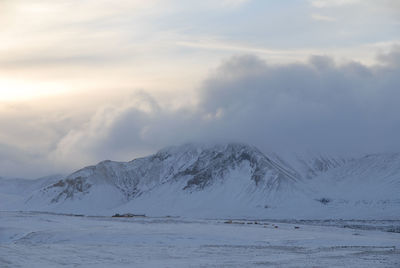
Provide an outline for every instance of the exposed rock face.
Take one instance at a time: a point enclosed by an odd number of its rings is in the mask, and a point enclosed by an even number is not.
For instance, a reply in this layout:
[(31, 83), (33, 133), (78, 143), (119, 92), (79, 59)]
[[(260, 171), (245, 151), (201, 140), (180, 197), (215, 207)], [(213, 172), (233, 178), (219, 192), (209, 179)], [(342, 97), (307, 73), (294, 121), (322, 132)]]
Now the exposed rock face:
[(84, 178), (80, 176), (78, 176), (78, 177), (61, 180), (54, 184), (45, 188), (45, 190), (52, 188), (58, 188), (62, 189), (62, 191), (50, 201), (53, 203), (60, 201), (60, 199), (72, 199), (76, 193), (88, 193), (88, 191), (92, 185), (91, 184), (87, 182), (87, 178)]
[(310, 178), (317, 176), (322, 173), (326, 172), (331, 169), (337, 168), (343, 166), (347, 161), (348, 163), (349, 159), (337, 158), (332, 157), (328, 156), (319, 155), (315, 155), (313, 156), (309, 156), (305, 158), (299, 158), (298, 160), (301, 164), (304, 171), (303, 177)]
[[(238, 167), (244, 162), (248, 162), (251, 169), (251, 180), (257, 185), (263, 181), (267, 180), (269, 184), (283, 180), (295, 180), (297, 174), (292, 174), (283, 167), (274, 162), (257, 149), (253, 147), (241, 144), (229, 144), (224, 147), (214, 147), (203, 150), (192, 164), (184, 170), (176, 174), (175, 178), (188, 175), (191, 176), (184, 188), (186, 190), (191, 190), (195, 189), (200, 190), (212, 184), (217, 179), (221, 179), (229, 173), (229, 171)], [(268, 178), (266, 177), (267, 173), (270, 173)]]

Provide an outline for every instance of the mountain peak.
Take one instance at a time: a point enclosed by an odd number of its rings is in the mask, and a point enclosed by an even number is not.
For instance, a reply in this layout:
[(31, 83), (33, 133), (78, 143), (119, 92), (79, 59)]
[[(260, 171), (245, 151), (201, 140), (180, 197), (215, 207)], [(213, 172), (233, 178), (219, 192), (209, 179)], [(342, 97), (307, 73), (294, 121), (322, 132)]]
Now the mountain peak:
[(179, 182), (182, 186), (181, 190), (190, 192), (203, 190), (218, 182), (222, 183), (226, 180), (235, 172), (243, 172), (247, 174), (242, 179), (251, 185), (258, 186), (265, 190), (279, 189), (285, 185), (291, 180), (296, 180), (296, 174), (286, 167), (263, 154), (256, 147), (241, 143), (207, 144), (192, 144), (177, 146), (167, 147), (150, 156), (133, 160), (129, 162), (116, 162), (105, 160), (94, 166), (89, 166), (71, 174), (64, 179), (45, 188), (42, 192), (53, 193), (52, 202), (59, 202), (65, 200), (79, 198), (86, 194), (93, 186), (100, 185), (112, 186), (117, 189), (129, 200), (137, 197), (164, 183), (172, 184)]

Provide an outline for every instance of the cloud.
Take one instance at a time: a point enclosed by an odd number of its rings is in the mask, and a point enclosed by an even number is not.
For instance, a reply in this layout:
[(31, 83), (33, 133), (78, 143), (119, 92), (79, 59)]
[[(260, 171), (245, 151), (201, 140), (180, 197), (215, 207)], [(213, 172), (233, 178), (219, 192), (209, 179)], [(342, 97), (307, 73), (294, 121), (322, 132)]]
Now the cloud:
[(396, 103), (400, 100), (400, 93), (396, 85), (400, 80), (400, 71), (398, 54), (400, 50), (396, 47), (391, 53), (381, 56), (381, 66), (368, 67), (355, 62), (351, 62), (337, 66), (331, 58), (323, 56), (312, 56), (308, 64), (269, 65), (258, 58), (250, 56), (235, 58), (225, 63), (214, 76), (205, 83), (202, 94), (202, 107), (206, 113), (214, 114), (218, 111), (225, 115), (218, 119), (222, 127), (218, 130), (225, 135), (245, 139), (249, 142), (253, 142), (265, 148), (272, 147), (277, 150), (286, 149), (309, 149), (342, 153), (390, 150), (400, 150), (397, 137), (400, 133), (399, 107)]
[(221, 1), (224, 6), (233, 7), (238, 7), (248, 2), (250, 2), (250, 0), (225, 0)]
[[(8, 140), (3, 135), (0, 157), (0, 165), (4, 176), (11, 174), (29, 176), (44, 175), (58, 171), (67, 173), (79, 168), (105, 159), (128, 160), (151, 153), (165, 146), (190, 142), (221, 142), (238, 141), (253, 144), (266, 151), (291, 152), (308, 150), (347, 155), (388, 151), (400, 151), (398, 139), (400, 135), (400, 92), (398, 88), (400, 81), (400, 47), (396, 46), (389, 52), (378, 56), (379, 65), (368, 66), (352, 61), (339, 65), (330, 56), (312, 55), (306, 63), (271, 64), (254, 55), (236, 56), (222, 63), (198, 88), (196, 105), (173, 108), (160, 103), (148, 93), (141, 92), (111, 101), (82, 118), (79, 109), (74, 115), (66, 111), (40, 118), (34, 112), (29, 120), (18, 113), (13, 118), (29, 124), (7, 125)], [(48, 142), (32, 147), (29, 142), (41, 141), (40, 137)], [(20, 139), (26, 140), (28, 144), (17, 144)], [(29, 133), (30, 138), (17, 137)], [(65, 107), (75, 108), (67, 103)], [(7, 122), (7, 117), (3, 117), (3, 122)], [(22, 107), (15, 107), (19, 112)]]
[[(368, 66), (355, 62), (339, 64), (329, 56), (314, 56), (306, 60), (308, 54), (325, 54), (371, 62), (369, 52), (377, 48), (367, 45), (384, 41), (390, 43), (398, 30), (392, 20), (387, 19), (386, 12), (398, 8), (398, 1), (346, 1), (342, 0), (312, 1), (313, 7), (299, 2), (294, 4), (239, 0), (207, 1), (119, 1), (111, 6), (108, 1), (83, 1), (73, 0), (58, 2), (48, 0), (28, 1), (8, 1), (6, 10), (1, 8), (0, 28), (3, 37), (0, 43), (0, 98), (15, 100), (22, 94), (28, 98), (58, 92), (75, 92), (74, 100), (59, 99), (40, 104), (52, 107), (48, 109), (31, 108), (36, 99), (28, 105), (3, 108), (0, 102), (0, 175), (20, 175), (32, 177), (58, 171), (67, 172), (104, 159), (127, 160), (150, 153), (164, 146), (193, 141), (242, 141), (256, 145), (266, 150), (301, 150), (308, 148), (315, 150), (340, 152), (398, 150), (398, 144), (394, 137), (399, 134), (398, 118), (399, 48), (376, 59), (377, 64)], [(217, 61), (238, 53), (249, 53), (253, 55), (233, 57), (211, 73), (202, 84), (193, 86)], [(133, 96), (119, 92), (120, 88), (143, 88), (148, 92)], [(311, 12), (318, 21), (336, 19), (335, 23), (316, 23), (308, 18)], [(169, 94), (174, 94), (170, 102), (179, 104), (171, 106), (160, 98)], [(93, 100), (103, 91), (107, 97), (99, 104)], [(112, 94), (121, 96), (111, 100)], [(356, 10), (350, 3), (362, 8)], [(376, 10), (380, 2), (382, 9)]]
[(77, 165), (81, 162), (89, 163), (95, 159), (121, 158), (127, 151), (131, 153), (134, 151), (136, 155), (144, 150), (148, 149), (149, 145), (144, 134), (148, 125), (152, 123), (155, 118), (163, 116), (159, 111), (158, 104), (148, 95), (142, 93), (122, 104), (116, 105), (108, 105), (98, 110), (87, 123), (69, 131), (58, 143), (56, 148), (52, 153), (53, 157), (61, 161), (68, 162), (78, 155), (81, 157), (75, 158), (76, 162), (71, 164)]
[[(28, 98), (37, 94), (49, 95), (53, 88), (65, 92), (114, 87), (144, 88), (151, 91), (169, 86), (171, 91), (179, 87), (193, 86), (193, 82), (206, 74), (210, 66), (214, 66), (220, 59), (228, 57), (235, 53), (254, 53), (275, 62), (286, 62), (305, 59), (308, 54), (328, 54), (343, 57), (348, 57), (370, 63), (372, 59), (366, 55), (371, 51), (364, 45), (385, 41), (392, 41), (398, 28), (396, 24), (387, 19), (386, 13), (377, 16), (350, 8), (333, 12), (329, 9), (310, 8), (307, 1), (292, 3), (281, 2), (232, 0), (216, 1), (178, 1), (174, 0), (118, 1), (111, 6), (108, 1), (80, 0), (54, 1), (47, 0), (27, 1), (2, 0), (1, 4), (0, 25), (1, 34), (0, 51), (0, 99), (14, 100), (23, 94)], [(336, 18), (335, 23), (316, 23), (308, 18), (311, 12), (318, 21)], [(385, 0), (390, 6), (395, 8), (396, 2)]]
[(311, 4), (315, 7), (320, 8), (333, 7), (342, 6), (360, 3), (362, 1), (358, 0), (310, 0)]
[(378, 57), (382, 64), (388, 65), (394, 68), (399, 68), (400, 66), (400, 45), (398, 44), (394, 45), (393, 44), (393, 48), (391, 52), (387, 53), (380, 54)]
[(319, 8), (323, 8), (336, 7), (351, 5), (358, 4), (374, 6), (391, 8), (395, 11), (399, 11), (400, 5), (399, 1), (395, 0), (383, 0), (379, 1), (371, 0), (362, 0), (364, 1), (358, 0), (311, 0), (310, 2), (312, 6)]
[(365, 153), (387, 151), (400, 151), (398, 140), (400, 133), (399, 105), (400, 95), (398, 88), (400, 81), (400, 48), (394, 48), (390, 53), (379, 56), (380, 64), (370, 67), (354, 62), (339, 65), (329, 56), (312, 56), (307, 63), (298, 63), (281, 65), (269, 64), (255, 56), (236, 56), (225, 62), (207, 79), (203, 82), (198, 92), (198, 105), (174, 110), (160, 106), (155, 99), (143, 92), (121, 105), (108, 106), (100, 110), (84, 125), (71, 131), (60, 140), (55, 151), (51, 152), (52, 158), (62, 162), (76, 161), (74, 167), (83, 161), (87, 163), (108, 159), (126, 160), (153, 152), (161, 147), (193, 141), (198, 142), (215, 142), (238, 141), (250, 143), (268, 151), (296, 151), (309, 150), (340, 154)]
[(336, 21), (336, 19), (332, 17), (328, 16), (326, 16), (318, 14), (313, 14), (311, 15), (312, 19), (319, 21), (325, 21), (329, 22)]
[(349, 9), (349, 6), (352, 6), (351, 11), (355, 12), (359, 12), (362, 10), (371, 16), (371, 15), (375, 15), (379, 13), (387, 15), (394, 15), (398, 17), (400, 14), (400, 2), (397, 0), (383, 0), (379, 1), (371, 0), (362, 0), (364, 1), (356, 0), (311, 0), (310, 2), (311, 6), (320, 9), (329, 9), (342, 8), (342, 10)]

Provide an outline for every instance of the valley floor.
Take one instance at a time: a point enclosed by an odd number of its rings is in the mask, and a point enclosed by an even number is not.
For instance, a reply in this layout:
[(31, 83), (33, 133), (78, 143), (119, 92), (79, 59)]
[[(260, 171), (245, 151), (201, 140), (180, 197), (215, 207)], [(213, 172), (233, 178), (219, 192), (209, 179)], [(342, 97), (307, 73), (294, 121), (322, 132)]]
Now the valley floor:
[(259, 267), (400, 267), (400, 221), (345, 221), (309, 221), (235, 220), (231, 221), (219, 220), (195, 220), (184, 218), (122, 218), (77, 216), (30, 212), (0, 212), (0, 267)]

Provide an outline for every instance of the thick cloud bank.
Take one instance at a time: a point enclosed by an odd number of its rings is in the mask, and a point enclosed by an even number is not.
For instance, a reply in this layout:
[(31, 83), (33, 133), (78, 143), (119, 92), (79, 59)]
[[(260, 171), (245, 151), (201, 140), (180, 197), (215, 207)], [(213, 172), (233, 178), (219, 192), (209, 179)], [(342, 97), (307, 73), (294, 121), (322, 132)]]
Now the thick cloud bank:
[[(84, 123), (78, 124), (67, 130), (53, 142), (54, 146), (41, 153), (41, 166), (52, 165), (64, 171), (105, 159), (126, 160), (152, 152), (164, 146), (189, 142), (209, 142), (238, 141), (253, 144), (265, 150), (278, 151), (296, 151), (309, 150), (343, 154), (368, 153), (387, 151), (400, 151), (400, 56), (400, 47), (396, 47), (390, 53), (380, 56), (380, 64), (370, 67), (354, 62), (338, 65), (331, 58), (324, 56), (314, 56), (306, 63), (298, 63), (283, 65), (271, 65), (259, 58), (252, 56), (239, 56), (226, 61), (199, 87), (197, 106), (177, 109), (165, 108), (149, 95), (142, 93), (117, 105), (111, 105), (98, 109), (97, 113)], [(10, 158), (3, 156), (8, 162), (0, 163), (3, 167), (13, 161), (21, 166), (30, 161), (26, 155), (20, 154), (16, 151)], [(35, 168), (30, 165), (24, 174)]]
[(221, 137), (225, 136), (248, 141), (263, 146), (273, 147), (277, 150), (291, 148), (295, 150), (308, 149), (343, 153), (354, 152), (374, 152), (400, 149), (400, 79), (400, 52), (398, 48), (389, 54), (381, 56), (381, 66), (367, 67), (352, 61), (338, 67), (331, 58), (322, 56), (312, 56), (307, 64), (294, 64), (279, 66), (272, 66), (255, 57), (248, 56), (235, 58), (224, 64), (213, 77), (205, 82), (202, 92), (201, 110), (211, 115), (220, 115), (214, 120), (213, 133)]
[[(198, 107), (174, 111), (163, 109), (150, 97), (144, 94), (134, 104), (102, 111), (95, 115), (87, 128), (76, 132), (71, 132), (60, 144), (76, 150), (84, 150), (105, 156), (122, 153), (131, 154), (136, 151), (152, 150), (163, 146), (190, 141), (243, 141), (274, 150), (303, 150), (307, 149), (340, 153), (387, 151), (400, 150), (400, 133), (400, 49), (398, 48), (389, 53), (380, 57), (382, 65), (367, 67), (355, 62), (338, 65), (329, 57), (321, 56), (312, 56), (307, 64), (271, 65), (256, 57), (250, 56), (234, 57), (220, 66), (200, 87)], [(59, 147), (61, 153), (66, 151), (63, 147)]]

